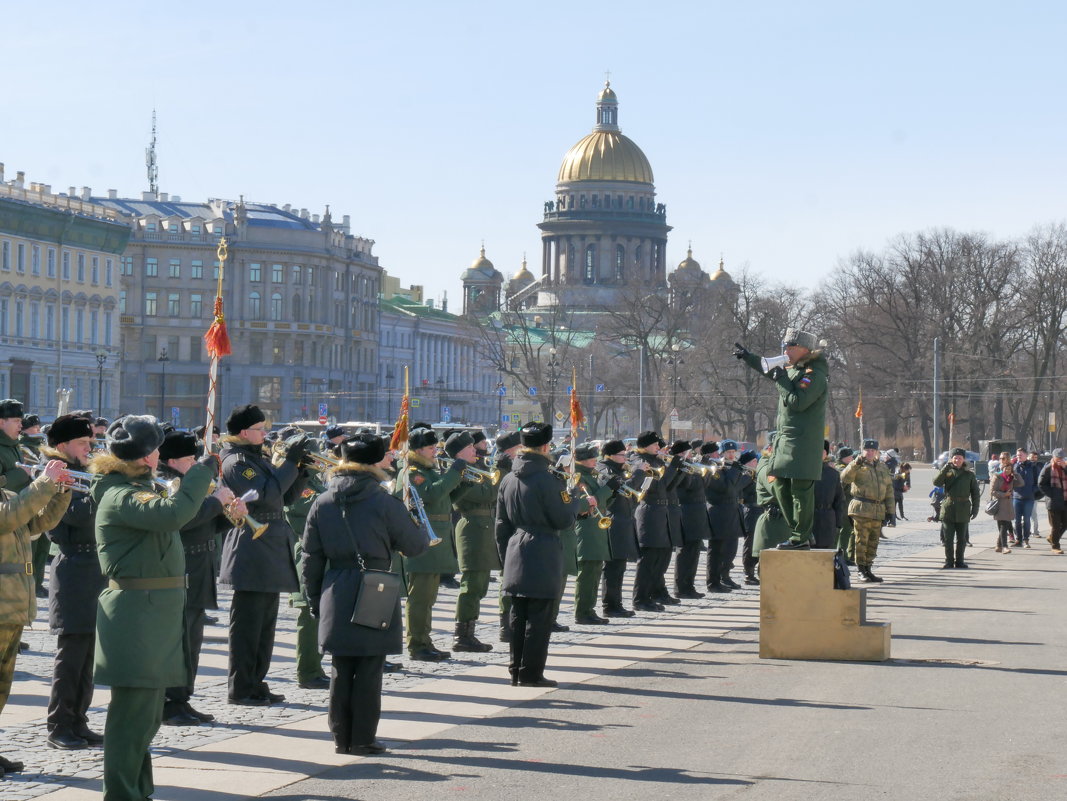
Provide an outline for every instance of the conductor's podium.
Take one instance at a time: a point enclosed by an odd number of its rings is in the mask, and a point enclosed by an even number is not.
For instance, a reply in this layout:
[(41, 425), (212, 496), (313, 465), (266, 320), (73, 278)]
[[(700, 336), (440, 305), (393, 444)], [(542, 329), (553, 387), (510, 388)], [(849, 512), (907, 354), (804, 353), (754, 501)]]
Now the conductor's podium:
[(769, 549), (760, 552), (760, 658), (821, 660), (884, 661), (890, 658), (891, 627), (889, 623), (870, 623), (866, 621), (866, 589), (834, 590), (833, 560), (835, 551), (829, 550), (798, 551)]

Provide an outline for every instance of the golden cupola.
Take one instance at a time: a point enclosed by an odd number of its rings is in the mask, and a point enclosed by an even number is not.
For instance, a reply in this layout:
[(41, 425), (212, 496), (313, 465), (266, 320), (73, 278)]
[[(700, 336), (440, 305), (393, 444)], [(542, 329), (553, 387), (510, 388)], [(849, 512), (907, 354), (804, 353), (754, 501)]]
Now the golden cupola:
[(651, 165), (641, 149), (630, 139), (622, 134), (618, 124), (618, 99), (608, 80), (598, 96), (596, 106), (597, 121), (592, 133), (584, 137), (569, 150), (564, 157), (557, 180), (561, 184), (584, 181), (605, 181), (639, 183), (651, 185), (654, 181)]

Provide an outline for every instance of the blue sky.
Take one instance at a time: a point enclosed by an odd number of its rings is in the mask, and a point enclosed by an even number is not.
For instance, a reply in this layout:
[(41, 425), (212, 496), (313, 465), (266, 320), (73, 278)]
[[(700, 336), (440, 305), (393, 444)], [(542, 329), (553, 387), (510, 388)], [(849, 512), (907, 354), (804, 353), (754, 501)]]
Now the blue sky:
[(459, 305), (459, 273), (476, 257), (483, 238), (489, 257), (505, 275), (516, 271), (525, 251), (535, 275), (539, 270), (539, 221), (565, 151), (592, 129), (595, 98), (609, 69), (620, 101), (620, 126), (648, 155), (671, 226), (668, 263), (678, 264), (692, 239), (694, 255), (710, 271), (723, 253), (728, 271), (743, 264), (772, 280), (812, 287), (856, 248), (879, 249), (895, 234), (945, 226), (1019, 237), (1035, 225), (1063, 218), (1067, 5), (1050, 3), (931, 2), (855, 3), (819, 2), (407, 3), (323, 2), (308, 4), (190, 2), (166, 6), (124, 2), (89, 4), (63, 1), (6, 8), (0, 152), (9, 179), (22, 169), (30, 180), (137, 196), (147, 185), (143, 163), (153, 105), (158, 109), (160, 188), (189, 200), (244, 195), (247, 199), (352, 215), (353, 232), (374, 239), (383, 268)]

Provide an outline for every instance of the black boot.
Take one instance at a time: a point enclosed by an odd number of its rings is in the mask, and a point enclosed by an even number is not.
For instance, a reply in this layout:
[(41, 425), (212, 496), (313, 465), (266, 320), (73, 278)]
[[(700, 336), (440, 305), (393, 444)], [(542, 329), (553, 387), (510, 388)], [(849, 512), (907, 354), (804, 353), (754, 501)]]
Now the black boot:
[(871, 566), (867, 565), (862, 570), (863, 580), (868, 583), (882, 583), (883, 579), (872, 573)]
[(509, 616), (507, 613), (500, 613), (500, 620), (499, 641), (502, 643), (510, 643), (512, 639), (512, 633)]
[(475, 621), (469, 621), (463, 622), (457, 621), (455, 627), (455, 634), (453, 646), (453, 651), (458, 652), (465, 652), (484, 653), (492, 650), (492, 646), (488, 644), (480, 642), (475, 636)]
[(754, 586), (758, 586), (760, 583), (759, 579), (755, 575), (754, 571), (751, 571), (746, 574), (744, 582), (747, 585)]

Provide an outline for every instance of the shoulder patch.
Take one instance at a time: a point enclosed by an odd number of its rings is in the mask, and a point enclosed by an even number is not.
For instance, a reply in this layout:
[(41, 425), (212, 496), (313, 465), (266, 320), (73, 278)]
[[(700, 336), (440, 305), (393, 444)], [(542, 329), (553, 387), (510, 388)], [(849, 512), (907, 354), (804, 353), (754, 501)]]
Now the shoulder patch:
[(417, 472), (412, 476), (411, 475), (410, 480), (415, 486), (419, 486), (426, 481), (426, 478)]
[(311, 497), (317, 493), (311, 488), (307, 488), (303, 490), (301, 497), (303, 498), (307, 498)]
[(812, 383), (812, 379), (808, 375), (804, 375), (799, 381), (800, 388), (806, 388)]
[(156, 500), (159, 496), (150, 491), (142, 491), (134, 493), (134, 499), (143, 504)]
[(572, 501), (572, 497), (568, 491), (564, 490), (560, 492), (561, 498), (564, 504), (570, 504)]
[(256, 470), (251, 467), (247, 467), (241, 474), (243, 477), (250, 480), (256, 476)]

